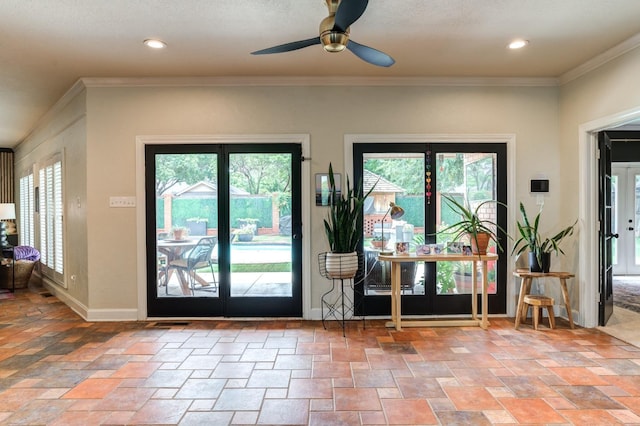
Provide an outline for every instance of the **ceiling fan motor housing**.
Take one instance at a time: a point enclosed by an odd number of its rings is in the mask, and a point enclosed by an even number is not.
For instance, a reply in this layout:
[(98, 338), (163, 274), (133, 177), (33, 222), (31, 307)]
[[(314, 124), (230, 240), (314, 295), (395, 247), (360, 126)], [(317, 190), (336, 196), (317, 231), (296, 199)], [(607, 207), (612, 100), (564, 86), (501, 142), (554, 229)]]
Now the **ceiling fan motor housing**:
[(345, 32), (341, 32), (333, 30), (335, 22), (335, 16), (331, 15), (323, 19), (320, 25), (320, 39), (325, 51), (334, 53), (343, 51), (345, 49), (349, 39), (349, 28), (347, 28)]

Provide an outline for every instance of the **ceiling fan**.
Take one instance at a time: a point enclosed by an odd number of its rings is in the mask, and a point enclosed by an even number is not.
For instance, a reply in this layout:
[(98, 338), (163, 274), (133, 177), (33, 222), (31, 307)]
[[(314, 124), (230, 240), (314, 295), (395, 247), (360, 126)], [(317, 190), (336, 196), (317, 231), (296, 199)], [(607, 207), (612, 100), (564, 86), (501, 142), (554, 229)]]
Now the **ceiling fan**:
[(321, 43), (326, 51), (334, 53), (342, 51), (346, 48), (363, 60), (377, 66), (389, 67), (395, 63), (394, 59), (385, 53), (361, 44), (349, 39), (351, 25), (362, 16), (368, 4), (368, 0), (326, 0), (329, 11), (329, 16), (323, 19), (319, 27), (320, 36), (292, 42), (252, 52), (253, 55), (280, 53), (296, 50)]

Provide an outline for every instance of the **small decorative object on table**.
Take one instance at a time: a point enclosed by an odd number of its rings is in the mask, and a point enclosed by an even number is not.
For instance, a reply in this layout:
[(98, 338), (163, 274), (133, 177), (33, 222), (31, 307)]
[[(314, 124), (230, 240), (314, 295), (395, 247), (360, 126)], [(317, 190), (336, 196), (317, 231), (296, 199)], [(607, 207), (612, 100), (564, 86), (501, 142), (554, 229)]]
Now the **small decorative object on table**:
[(416, 255), (427, 255), (431, 253), (431, 249), (429, 244), (421, 244), (416, 247)]
[(409, 243), (407, 242), (396, 242), (396, 254), (408, 254), (409, 250)]
[(447, 253), (456, 254), (462, 254), (463, 244), (462, 242), (458, 242), (452, 241), (454, 242), (448, 242), (446, 248), (447, 246)]

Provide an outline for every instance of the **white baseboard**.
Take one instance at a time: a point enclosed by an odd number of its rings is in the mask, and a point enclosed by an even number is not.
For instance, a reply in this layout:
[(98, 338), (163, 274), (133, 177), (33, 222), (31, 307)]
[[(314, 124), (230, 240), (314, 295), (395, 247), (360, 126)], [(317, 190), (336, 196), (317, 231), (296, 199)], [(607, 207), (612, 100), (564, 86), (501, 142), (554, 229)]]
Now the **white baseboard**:
[(88, 308), (82, 303), (68, 294), (67, 292), (62, 290), (61, 288), (54, 284), (50, 283), (48, 279), (44, 278), (42, 283), (45, 288), (53, 295), (66, 305), (70, 307), (71, 309), (85, 320), (87, 320), (88, 314)]
[(86, 320), (95, 322), (104, 321), (138, 321), (138, 309), (89, 309)]
[(89, 309), (82, 303), (54, 284), (49, 283), (46, 279), (43, 280), (43, 284), (48, 291), (71, 309), (86, 321), (92, 322), (111, 321), (138, 321), (138, 313), (137, 309)]

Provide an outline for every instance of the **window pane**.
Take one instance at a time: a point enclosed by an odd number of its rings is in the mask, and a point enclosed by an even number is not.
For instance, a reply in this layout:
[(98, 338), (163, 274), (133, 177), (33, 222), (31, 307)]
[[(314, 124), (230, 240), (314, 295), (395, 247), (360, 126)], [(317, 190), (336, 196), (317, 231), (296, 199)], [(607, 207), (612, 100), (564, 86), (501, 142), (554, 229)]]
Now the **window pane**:
[(20, 178), (19, 186), (20, 196), (20, 240), (21, 244), (35, 247), (34, 218), (34, 178), (33, 174), (29, 174)]
[[(490, 153), (452, 153), (439, 153), (436, 158), (437, 206), (436, 221), (438, 230), (444, 229), (460, 219), (452, 209), (442, 198), (444, 194), (473, 209), (485, 201), (495, 199), (496, 187), (496, 154)], [(472, 262), (437, 262), (437, 294), (441, 295), (462, 294), (470, 294), (472, 290)], [(496, 276), (496, 261), (488, 262), (488, 293), (493, 294), (497, 293)], [(479, 212), (482, 219), (497, 222), (497, 204), (487, 203)], [(438, 234), (437, 243), (442, 245), (445, 251), (448, 243), (452, 241), (453, 235)], [(496, 253), (495, 242), (491, 241), (487, 252)], [(464, 245), (470, 245), (468, 238), (462, 237)], [(477, 292), (481, 293), (481, 286), (478, 284)], [(478, 275), (478, 280), (482, 279), (480, 269)]]
[(156, 213), (157, 251), (156, 255), (158, 291), (158, 297), (199, 297), (216, 298), (220, 296), (218, 283), (219, 277), (218, 253), (219, 247), (217, 243), (218, 227), (218, 207), (217, 154), (198, 153), (196, 154), (159, 154), (155, 156), (156, 166)]
[[(363, 187), (366, 194), (373, 186), (373, 190), (365, 202), (364, 213), (364, 241), (365, 269), (364, 290), (366, 295), (390, 294), (390, 265), (386, 262), (378, 262), (377, 255), (384, 251), (393, 252), (396, 248), (396, 243), (409, 243), (409, 252), (415, 252), (416, 245), (424, 243), (425, 222), (424, 170), (424, 153), (370, 153), (363, 155)], [(404, 294), (425, 294), (423, 273), (424, 265), (412, 261), (401, 264), (401, 287)], [(392, 217), (390, 203), (401, 207), (403, 211), (402, 216)]]
[(238, 153), (229, 155), (229, 164), (230, 186), (229, 185), (231, 244), (230, 248), (231, 270), (230, 293), (232, 297), (292, 297), (293, 291), (292, 260), (292, 238), (291, 205), (292, 195), (291, 176), (292, 154), (256, 153)]
[(63, 253), (63, 218), (62, 163), (59, 159), (44, 166), (39, 171), (39, 213), (39, 248), (41, 255), (42, 270), (45, 275), (59, 283), (63, 283), (64, 262)]

